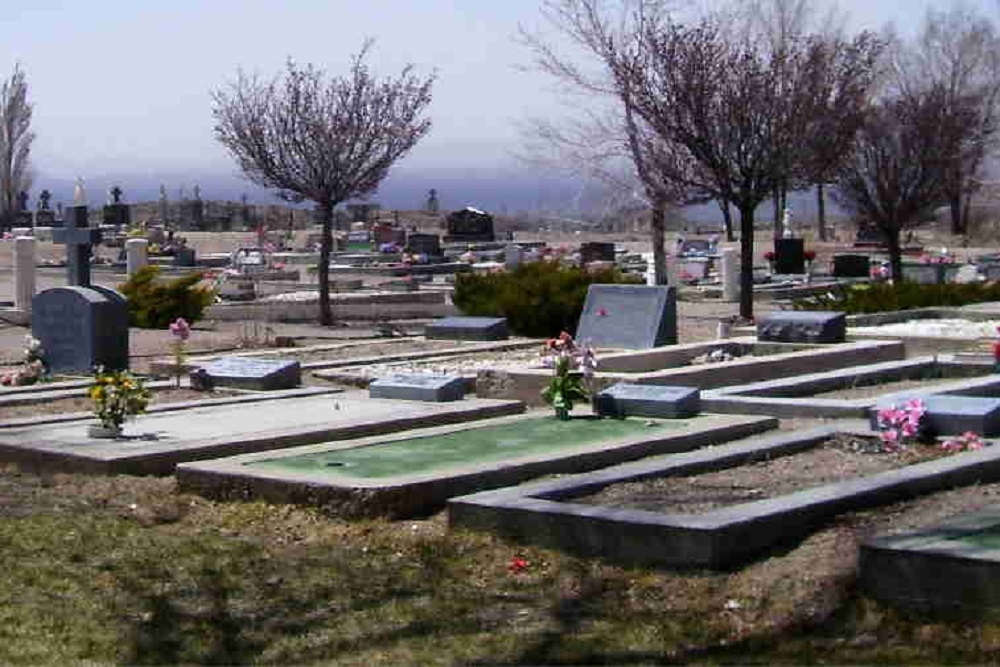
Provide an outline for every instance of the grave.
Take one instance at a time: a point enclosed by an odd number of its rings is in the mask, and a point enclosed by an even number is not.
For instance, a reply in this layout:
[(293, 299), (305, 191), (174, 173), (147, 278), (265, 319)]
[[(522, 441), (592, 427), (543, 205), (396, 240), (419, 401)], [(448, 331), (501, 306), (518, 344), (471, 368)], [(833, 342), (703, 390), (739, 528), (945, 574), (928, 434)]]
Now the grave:
[(657, 385), (642, 385), (618, 383), (595, 394), (593, 398), (594, 411), (600, 416), (619, 417), (634, 416), (664, 418), (687, 418), (697, 415), (700, 411), (700, 393), (698, 389), (689, 387), (677, 387)]
[(418, 255), (425, 255), (429, 258), (439, 258), (443, 256), (439, 236), (435, 234), (410, 233), (407, 238), (406, 247), (407, 252)]
[(932, 285), (945, 283), (945, 264), (931, 263), (910, 263), (904, 262), (902, 265), (902, 277), (904, 281), (920, 284), (927, 284)]
[(126, 267), (126, 275), (130, 277), (136, 274), (139, 270), (148, 264), (148, 251), (149, 241), (144, 238), (132, 238), (125, 241)]
[(496, 240), (494, 229), (494, 222), (492, 216), (480, 210), (467, 206), (465, 209), (451, 213), (446, 219), (447, 235), (443, 240), (447, 243), (467, 243), (492, 242)]
[(596, 261), (615, 262), (615, 244), (604, 242), (586, 242), (580, 245), (580, 260), (582, 264), (588, 264)]
[(835, 254), (833, 257), (833, 276), (836, 278), (869, 278), (871, 274), (870, 259), (868, 255), (858, 254)]
[(176, 267), (192, 267), (196, 266), (196, 252), (194, 248), (182, 246), (175, 249), (172, 264)]
[(677, 254), (682, 257), (690, 255), (697, 256), (713, 253), (715, 249), (710, 241), (703, 239), (691, 239), (689, 240), (679, 240), (677, 246)]
[(121, 201), (122, 196), (124, 193), (120, 186), (116, 185), (108, 191), (109, 201), (103, 208), (103, 224), (118, 227), (128, 228), (131, 223), (131, 213), (129, 205)]
[(667, 456), (653, 457), (592, 472), (453, 498), (448, 503), (449, 527), (489, 531), (519, 542), (567, 551), (583, 557), (600, 557), (629, 566), (729, 569), (803, 537), (840, 513), (870, 508), (953, 487), (1000, 480), (1000, 446), (959, 454), (749, 502), (738, 502), (695, 513), (680, 513), (585, 504), (574, 500), (616, 485), (689, 476), (741, 466), (809, 450), (835, 437), (856, 432), (828, 426), (806, 431), (768, 435)]
[(30, 236), (17, 236), (14, 242), (14, 308), (21, 311), (30, 312), (36, 289), (36, 239)]
[(589, 287), (576, 332), (576, 339), (583, 344), (601, 348), (641, 349), (677, 344), (676, 288), (666, 286), (612, 285), (593, 284)]
[(799, 238), (774, 239), (774, 274), (805, 274), (804, 240)]
[(958, 435), (970, 431), (986, 437), (1000, 436), (1000, 398), (981, 396), (937, 394), (930, 394), (923, 392), (901, 392), (881, 399), (870, 409), (869, 413), (872, 429), (877, 428), (877, 410), (894, 406), (901, 407), (910, 399), (919, 399), (923, 401), (925, 409), (925, 419), (932, 434), (936, 436)]
[(432, 339), (486, 341), (507, 340), (509, 336), (506, 318), (496, 317), (454, 316), (441, 319), (425, 326), (425, 338)]
[(45, 188), (39, 195), (38, 208), (35, 213), (34, 220), (34, 225), (41, 227), (50, 227), (54, 225), (55, 221), (55, 214), (50, 208), (51, 193)]
[(227, 387), (261, 391), (269, 391), (292, 388), (301, 384), (301, 366), (299, 361), (292, 359), (265, 359), (236, 356), (227, 356), (210, 361), (200, 366), (212, 386)]
[(436, 402), (460, 401), (465, 395), (465, 381), (461, 376), (434, 374), (401, 373), (385, 376), (374, 380), (369, 386), (369, 396), (373, 398)]
[(757, 321), (757, 340), (766, 341), (804, 343), (817, 344), (842, 343), (846, 337), (846, 315), (842, 312), (814, 311), (779, 311), (768, 314)]
[(995, 620), (1000, 614), (1000, 514), (997, 507), (990, 507), (976, 512), (953, 517), (936, 526), (890, 536), (871, 539), (861, 544), (859, 562), (859, 583), (865, 593), (884, 603), (899, 607), (907, 612), (930, 613), (950, 618)]
[(402, 436), (372, 438), (344, 443), (326, 443), (283, 451), (239, 456), (178, 466), (176, 474), (181, 490), (221, 499), (263, 498), (268, 501), (321, 506), (326, 512), (343, 516), (388, 516), (394, 518), (422, 515), (440, 508), (450, 497), (516, 483), (542, 475), (574, 473), (660, 453), (684, 451), (758, 433), (777, 426), (771, 419), (733, 416), (701, 416), (686, 420), (659, 421), (640, 418), (613, 420), (590, 418), (562, 421), (548, 414), (505, 418), (461, 426), (418, 430)]
[(739, 300), (740, 290), (739, 255), (734, 248), (724, 248), (721, 253), (720, 270), (722, 285), (722, 300), (728, 302), (735, 302)]
[(125, 424), (125, 436), (117, 440), (89, 439), (86, 428), (95, 421), (91, 414), (71, 420), (59, 415), (30, 425), (3, 428), (0, 432), (0, 461), (18, 463), (34, 470), (58, 470), (104, 474), (171, 474), (177, 462), (195, 460), (395, 432), (426, 426), (459, 423), (523, 412), (524, 406), (520, 402), (471, 399), (448, 404), (372, 399), (360, 392), (340, 393), (335, 390), (309, 388), (248, 396), (251, 401), (214, 405), (198, 402), (176, 410), (151, 412)]

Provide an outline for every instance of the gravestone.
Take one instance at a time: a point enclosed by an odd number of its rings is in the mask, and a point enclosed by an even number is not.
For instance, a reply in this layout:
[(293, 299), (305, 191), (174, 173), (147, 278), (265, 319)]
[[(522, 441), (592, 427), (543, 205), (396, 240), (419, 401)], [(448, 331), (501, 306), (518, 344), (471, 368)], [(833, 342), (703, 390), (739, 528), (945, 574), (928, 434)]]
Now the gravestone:
[(462, 210), (451, 213), (447, 218), (447, 235), (443, 241), (448, 242), (461, 243), (474, 242), (495, 242), (494, 222), (492, 216), (475, 208), (468, 207)]
[(288, 359), (266, 359), (232, 356), (217, 359), (202, 365), (201, 369), (213, 386), (266, 391), (294, 388), (301, 384), (301, 366), (299, 361)]
[(394, 244), (402, 246), (406, 239), (405, 230), (387, 225), (379, 224), (372, 227), (372, 231), (376, 245), (389, 244)]
[(588, 289), (587, 295), (577, 328), (576, 337), (582, 344), (605, 348), (644, 349), (677, 343), (676, 292), (674, 287), (656, 286), (591, 284)]
[(126, 265), (126, 274), (130, 278), (142, 268), (148, 264), (148, 250), (149, 240), (142, 238), (132, 238), (125, 241)]
[(871, 276), (870, 259), (868, 255), (858, 254), (837, 254), (833, 256), (833, 276), (836, 278), (867, 278)]
[(130, 207), (120, 200), (124, 193), (122, 189), (116, 185), (108, 191), (109, 199), (103, 210), (103, 223), (107, 225), (120, 226), (128, 227), (131, 223)]
[(1000, 264), (986, 264), (982, 269), (984, 276), (987, 281), (996, 281), (1000, 280)]
[(674, 386), (644, 385), (618, 383), (595, 394), (593, 401), (594, 410), (598, 415), (620, 418), (630, 416), (657, 418), (686, 418), (696, 416), (700, 411), (700, 392), (697, 388)]
[(726, 302), (735, 302), (739, 300), (740, 288), (739, 256), (737, 251), (732, 248), (726, 248), (722, 250), (720, 264), (720, 270), (722, 286), (722, 299)]
[(706, 279), (708, 275), (710, 260), (708, 257), (689, 256), (679, 258), (680, 279), (685, 282), (698, 281)]
[(759, 341), (820, 344), (835, 343), (844, 343), (846, 336), (846, 315), (842, 312), (812, 311), (782, 311), (770, 313), (757, 321), (757, 337)]
[(30, 227), (33, 223), (33, 216), (28, 207), (29, 196), (27, 192), (21, 191), (18, 196), (18, 209), (14, 221), (14, 226), (25, 226)]
[(783, 238), (774, 240), (774, 251), (775, 255), (774, 270), (775, 274), (805, 274), (804, 240), (800, 238)]
[(127, 369), (129, 359), (127, 310), (124, 298), (111, 290), (98, 287), (71, 286), (48, 289), (35, 296), (32, 303), (32, 334), (40, 341), (45, 353), (45, 360), (52, 372), (89, 372), (98, 365), (111, 370)]
[(196, 252), (194, 248), (182, 246), (175, 249), (172, 263), (176, 267), (194, 267), (196, 264)]
[(396, 374), (380, 378), (372, 382), (369, 386), (369, 398), (380, 398), (404, 400), (414, 400), (432, 402), (449, 402), (463, 399), (465, 391), (465, 381), (459, 376), (436, 374)]
[(14, 242), (14, 308), (18, 310), (27, 311), (31, 310), (36, 288), (36, 238), (29, 236), (17, 236)]
[(524, 252), (521, 246), (516, 244), (508, 244), (505, 249), (504, 254), (505, 267), (509, 270), (515, 269), (523, 262)]
[(51, 193), (46, 189), (39, 194), (38, 209), (35, 213), (35, 218), (34, 225), (51, 227), (55, 220), (55, 213), (50, 209)]
[(927, 285), (940, 284), (944, 283), (945, 271), (945, 264), (923, 263), (902, 263), (902, 277), (905, 282), (910, 282)]
[(444, 318), (425, 326), (425, 338), (430, 339), (489, 341), (506, 340), (509, 336), (506, 318), (488, 317), (472, 317), (461, 316)]
[(413, 233), (408, 235), (406, 243), (406, 251), (412, 254), (425, 255), (431, 258), (438, 258), (442, 256), (440, 237), (435, 234)]
[(949, 281), (960, 284), (969, 284), (979, 282), (979, 270), (977, 266), (973, 264), (963, 264), (956, 269), (953, 275), (947, 277)]
[(615, 262), (615, 244), (604, 242), (586, 242), (580, 245), (580, 255), (581, 263), (586, 264), (593, 262)]
[(689, 240), (680, 240), (678, 243), (678, 255), (683, 256), (701, 256), (713, 253), (714, 249), (711, 242), (705, 239), (693, 239)]
[(880, 399), (869, 412), (872, 429), (877, 429), (877, 410), (894, 406), (901, 407), (910, 399), (918, 398), (923, 401), (925, 409), (925, 419), (932, 436), (949, 436), (958, 435), (970, 431), (987, 438), (1000, 436), (1000, 398), (990, 397), (937, 394), (897, 393)]

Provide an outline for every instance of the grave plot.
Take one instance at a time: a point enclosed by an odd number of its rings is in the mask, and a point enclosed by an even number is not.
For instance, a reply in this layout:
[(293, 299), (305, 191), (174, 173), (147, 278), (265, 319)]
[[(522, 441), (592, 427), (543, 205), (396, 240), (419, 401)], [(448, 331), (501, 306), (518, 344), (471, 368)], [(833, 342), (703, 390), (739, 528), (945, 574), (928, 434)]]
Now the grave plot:
[[(454, 528), (488, 530), (521, 541), (631, 565), (678, 568), (729, 568), (802, 537), (839, 513), (869, 508), (942, 489), (1000, 479), (1000, 446), (912, 463), (904, 458), (865, 461), (863, 444), (854, 453), (855, 462), (837, 464), (841, 474), (834, 474), (831, 464), (856, 437), (862, 442), (872, 433), (827, 427), (797, 433), (762, 437), (706, 449), (648, 459), (562, 479), (485, 492), (452, 499), (448, 505), (450, 525)], [(773, 465), (770, 475), (761, 474), (760, 465)], [(782, 462), (779, 456), (799, 456)]]
[(968, 619), (1000, 619), (1000, 508), (993, 507), (970, 514), (957, 516), (937, 526), (903, 534), (876, 538), (863, 543), (860, 550), (859, 581), (864, 591), (881, 601), (907, 610)]
[(126, 423), (124, 436), (113, 440), (88, 438), (87, 426), (95, 421), (91, 414), (58, 415), (10, 425), (0, 432), (0, 461), (16, 462), (32, 469), (101, 473), (170, 474), (178, 462), (394, 432), (426, 425), (448, 424), (523, 412), (523, 404), (517, 402), (475, 399), (442, 404), (407, 401), (370, 399), (360, 393), (351, 394), (319, 389), (303, 389), (227, 399), (163, 406)]
[(548, 414), (492, 420), (482, 423), (418, 431), (407, 435), (317, 445), (178, 465), (176, 473), (181, 488), (215, 498), (263, 498), (271, 501), (323, 506), (325, 511), (342, 516), (377, 516), (403, 517), (425, 514), (441, 507), (449, 497), (505, 486), (543, 475), (579, 472), (664, 452), (682, 451), (739, 438), (776, 427), (776, 420), (758, 417), (707, 415), (680, 420), (575, 418), (564, 422)]
[(975, 396), (992, 396), (1000, 392), (1000, 375), (992, 374), (992, 365), (961, 362), (950, 356), (935, 356), (863, 365), (851, 365), (835, 370), (724, 387), (702, 392), (703, 409), (720, 413), (762, 414), (783, 418), (809, 417), (830, 418), (864, 418), (872, 406), (880, 402), (891, 401), (894, 395), (953, 394)]

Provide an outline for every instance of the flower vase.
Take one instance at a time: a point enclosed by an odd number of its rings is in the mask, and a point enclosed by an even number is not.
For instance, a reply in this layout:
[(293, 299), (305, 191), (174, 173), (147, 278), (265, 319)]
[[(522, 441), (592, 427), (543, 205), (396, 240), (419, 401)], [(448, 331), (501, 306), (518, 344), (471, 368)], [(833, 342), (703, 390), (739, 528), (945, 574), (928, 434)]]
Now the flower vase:
[(101, 423), (96, 424), (90, 424), (87, 431), (88, 437), (100, 439), (116, 439), (122, 435), (122, 425), (116, 425), (108, 426)]
[(555, 408), (556, 418), (561, 421), (568, 421), (570, 418), (568, 409), (564, 408)]

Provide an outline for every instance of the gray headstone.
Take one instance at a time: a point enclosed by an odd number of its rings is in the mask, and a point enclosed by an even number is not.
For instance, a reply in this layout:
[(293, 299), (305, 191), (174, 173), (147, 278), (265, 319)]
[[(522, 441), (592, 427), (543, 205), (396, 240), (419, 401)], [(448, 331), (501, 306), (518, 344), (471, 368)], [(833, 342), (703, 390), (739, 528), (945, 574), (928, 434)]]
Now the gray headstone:
[(426, 401), (431, 402), (445, 402), (461, 400), (465, 392), (465, 381), (459, 376), (436, 374), (415, 374), (398, 374), (382, 377), (372, 382), (369, 386), (369, 394), (371, 398), (379, 398)]
[(1000, 280), (1000, 264), (987, 264), (982, 268), (986, 281), (996, 281)]
[(32, 303), (32, 333), (42, 344), (50, 370), (54, 372), (89, 372), (98, 365), (115, 370), (127, 369), (129, 358), (129, 334), (127, 309), (124, 298), (116, 292), (107, 288), (71, 286), (48, 289), (36, 295)]
[(214, 386), (264, 391), (293, 388), (301, 385), (301, 367), (299, 361), (287, 359), (265, 359), (232, 356), (216, 359), (201, 366)]
[(904, 281), (922, 284), (939, 284), (944, 283), (945, 265), (941, 264), (928, 264), (905, 263), (902, 266), (902, 276)]
[(490, 341), (499, 340), (506, 340), (509, 336), (506, 318), (488, 317), (470, 317), (461, 316), (444, 318), (425, 326), (425, 337), (429, 339), (460, 340)]
[(757, 323), (757, 337), (759, 341), (802, 343), (844, 343), (846, 335), (846, 315), (842, 312), (812, 311), (782, 311), (769, 314), (759, 319)]
[(438, 257), (442, 256), (440, 237), (436, 234), (410, 233), (407, 238), (407, 251), (414, 254), (422, 254), (431, 257)]
[(918, 398), (922, 400), (926, 411), (925, 418), (932, 434), (936, 436), (945, 436), (958, 435), (970, 431), (985, 437), (993, 437), (1000, 436), (1000, 398), (936, 394), (929, 395), (900, 393), (882, 399), (870, 411), (871, 428), (877, 428), (877, 410), (893, 406), (902, 407), (910, 398)]
[(192, 267), (196, 265), (196, 253), (194, 248), (184, 247), (176, 248), (172, 265), (179, 267)]
[(833, 256), (833, 276), (845, 278), (867, 278), (871, 276), (870, 260), (869, 256), (861, 254), (838, 254)]
[(687, 418), (697, 415), (700, 411), (700, 392), (697, 388), (674, 386), (642, 385), (619, 383), (607, 388), (596, 394), (593, 399), (594, 410), (598, 415), (615, 417), (636, 416), (658, 418)]
[(612, 285), (590, 285), (576, 332), (576, 339), (582, 343), (596, 347), (631, 349), (644, 349), (677, 343), (676, 289), (667, 286)]

